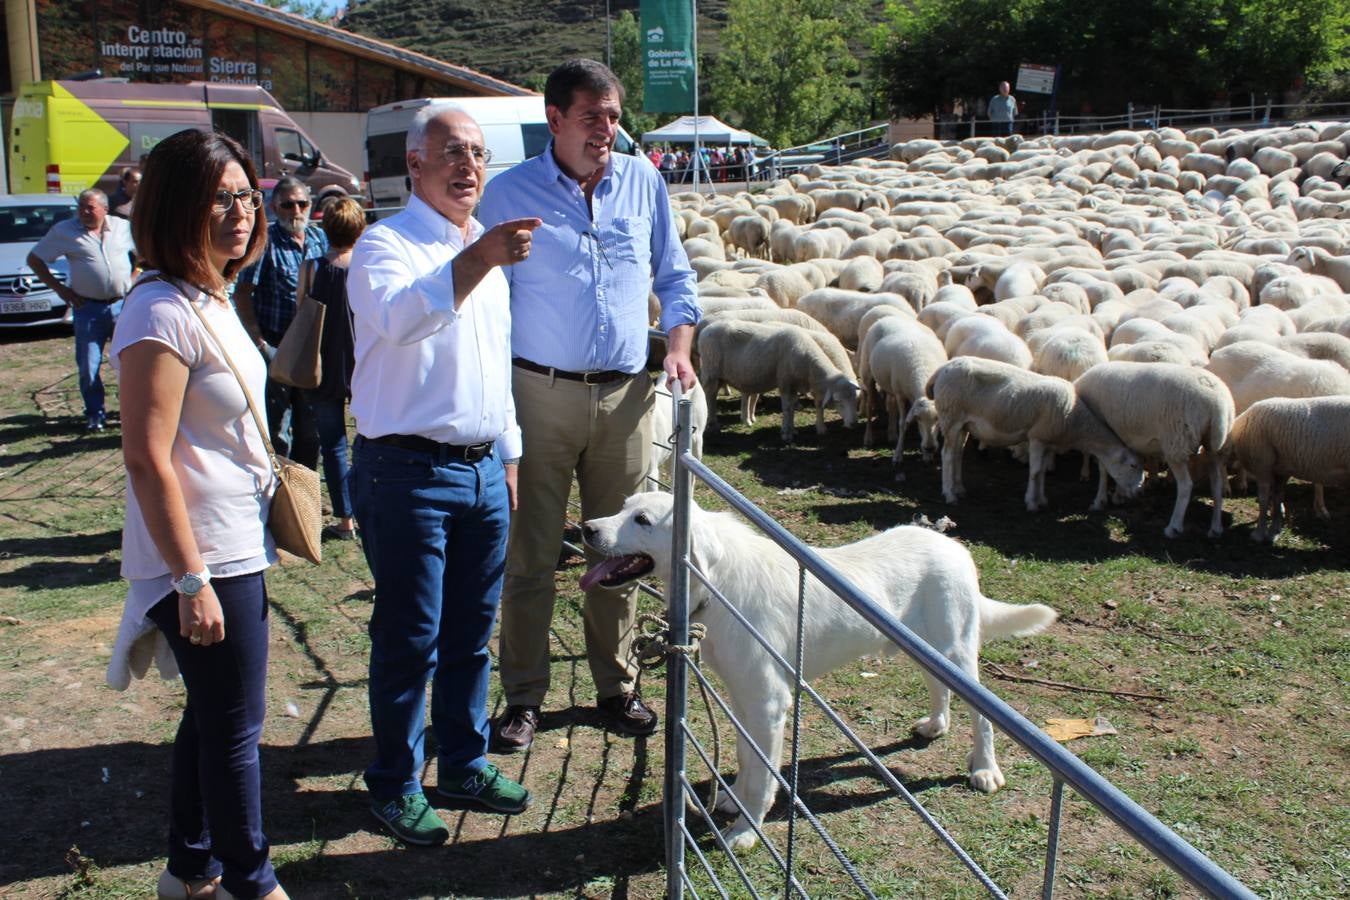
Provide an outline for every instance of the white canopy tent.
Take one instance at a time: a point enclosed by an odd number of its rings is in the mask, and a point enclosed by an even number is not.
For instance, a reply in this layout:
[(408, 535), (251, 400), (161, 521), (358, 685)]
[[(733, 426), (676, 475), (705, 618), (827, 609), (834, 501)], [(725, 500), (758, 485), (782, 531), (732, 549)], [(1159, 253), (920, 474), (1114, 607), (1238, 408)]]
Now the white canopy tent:
[(736, 129), (722, 122), (713, 116), (693, 116), (685, 115), (660, 128), (643, 133), (642, 140), (645, 145), (653, 142), (668, 143), (733, 144), (751, 144), (766, 147), (767, 141), (749, 132)]

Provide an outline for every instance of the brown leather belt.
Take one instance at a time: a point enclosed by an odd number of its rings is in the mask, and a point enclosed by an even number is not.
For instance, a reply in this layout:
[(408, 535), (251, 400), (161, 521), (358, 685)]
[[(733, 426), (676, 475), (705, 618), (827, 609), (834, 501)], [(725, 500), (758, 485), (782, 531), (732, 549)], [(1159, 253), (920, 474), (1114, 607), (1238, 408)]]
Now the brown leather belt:
[(358, 439), (369, 443), (390, 446), (410, 451), (423, 453), (445, 460), (460, 460), (471, 463), (480, 461), (490, 455), (495, 443), (490, 441), (467, 445), (456, 445), (438, 442), (421, 436), (411, 435), (391, 434), (373, 438), (358, 435)]
[(572, 372), (538, 364), (523, 358), (513, 358), (512, 365), (533, 372), (565, 380), (581, 382), (590, 385), (600, 385), (628, 379), (634, 375), (614, 370), (606, 370), (586, 372)]

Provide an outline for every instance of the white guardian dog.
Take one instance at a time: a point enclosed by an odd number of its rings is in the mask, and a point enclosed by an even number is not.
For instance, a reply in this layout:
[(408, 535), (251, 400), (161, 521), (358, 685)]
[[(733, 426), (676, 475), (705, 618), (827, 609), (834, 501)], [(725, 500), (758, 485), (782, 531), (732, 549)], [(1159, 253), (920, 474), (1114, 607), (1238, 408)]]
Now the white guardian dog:
[[(1012, 605), (990, 599), (980, 593), (977, 568), (963, 544), (925, 527), (901, 526), (843, 547), (818, 550), (820, 556), (968, 675), (978, 681), (978, 650), (985, 640), (1037, 633), (1055, 621), (1057, 613), (1045, 605)], [(692, 506), (690, 558), (786, 660), (795, 656), (798, 565), (788, 554), (732, 514), (708, 512)], [(691, 577), (690, 618), (707, 626), (702, 655), (728, 688), (732, 708), (777, 770), (780, 764), (785, 721), (792, 701), (791, 679), (697, 578)], [(620, 514), (584, 523), (585, 543), (609, 558), (582, 575), (581, 587), (620, 585), (651, 573), (669, 583), (672, 563), (673, 497), (655, 491), (630, 496)], [(892, 654), (898, 649), (815, 578), (807, 576), (804, 677), (810, 680), (866, 655)], [(738, 739), (738, 773), (733, 790), (746, 810), (725, 834), (734, 849), (749, 849), (757, 840), (749, 820), (760, 825), (772, 804), (778, 785), (744, 741)], [(995, 758), (992, 726), (983, 716), (973, 714), (973, 750), (968, 759), (972, 787), (991, 793), (1006, 784)], [(948, 731), (950, 690), (927, 675), (930, 712), (912, 727), (921, 737), (934, 738)], [(738, 812), (734, 800), (724, 796), (718, 807), (724, 812)]]

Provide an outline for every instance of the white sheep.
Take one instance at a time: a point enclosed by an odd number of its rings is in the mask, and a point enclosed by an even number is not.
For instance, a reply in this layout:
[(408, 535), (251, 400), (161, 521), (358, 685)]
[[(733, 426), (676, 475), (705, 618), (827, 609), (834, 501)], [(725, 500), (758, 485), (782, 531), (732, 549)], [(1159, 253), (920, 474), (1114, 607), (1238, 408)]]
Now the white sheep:
[(886, 274), (880, 261), (870, 256), (858, 256), (849, 260), (839, 274), (838, 285), (841, 289), (857, 291), (872, 292), (879, 290)]
[(1245, 340), (1216, 350), (1206, 368), (1221, 378), (1231, 391), (1238, 414), (1256, 402), (1272, 397), (1305, 397), (1339, 395), (1350, 395), (1350, 373), (1335, 362), (1304, 358), (1269, 344)]
[[(866, 401), (874, 387), (886, 397), (888, 414), (888, 437), (895, 442), (892, 460), (898, 482), (905, 478), (899, 470), (902, 461), (904, 436), (910, 405), (924, 397), (928, 379), (947, 359), (941, 343), (926, 326), (902, 316), (892, 316), (879, 321), (868, 331), (859, 351), (859, 378)], [(935, 422), (922, 419), (919, 423), (920, 446), (926, 460), (937, 450)], [(873, 446), (873, 418), (867, 414), (864, 447)]]
[(1036, 294), (1046, 279), (1046, 274), (1040, 266), (1027, 262), (1017, 262), (1007, 267), (998, 277), (993, 289), (995, 299), (999, 300)]
[(899, 308), (913, 316), (912, 310), (902, 296), (886, 293), (868, 293), (832, 288), (822, 288), (811, 292), (799, 298), (796, 308), (818, 320), (849, 349), (857, 349), (858, 327), (863, 316), (875, 306), (887, 305)]
[(1334, 256), (1322, 248), (1305, 246), (1294, 249), (1286, 262), (1305, 272), (1330, 278), (1338, 284), (1342, 292), (1350, 293), (1350, 256)]
[(1055, 327), (1039, 333), (1045, 337), (1038, 341), (1031, 368), (1035, 372), (1072, 381), (1093, 366), (1108, 361), (1107, 353), (1100, 338), (1079, 329), (1067, 327)]
[[(817, 433), (824, 434), (824, 407), (829, 403), (837, 406), (846, 426), (851, 428), (856, 422), (858, 385), (835, 367), (809, 331), (788, 325), (742, 322), (724, 320), (711, 323), (698, 338), (702, 369), (699, 376), (713, 396), (724, 382), (744, 394), (757, 395), (777, 389), (782, 403), (782, 438), (790, 443), (795, 435), (793, 417), (798, 393), (809, 393), (815, 401)], [(709, 431), (717, 431), (717, 416), (709, 416)]]
[(769, 258), (769, 234), (770, 224), (758, 214), (744, 214), (732, 219), (728, 232), (734, 246), (743, 251), (746, 256), (758, 258)]
[[(1222, 381), (1211, 373), (1196, 367), (1163, 363), (1144, 364), (1113, 361), (1090, 368), (1074, 383), (1079, 395), (1129, 448), (1142, 458), (1161, 458), (1169, 469), (1176, 484), (1176, 499), (1171, 517), (1163, 533), (1170, 538), (1183, 534), (1185, 514), (1193, 488), (1190, 459), (1202, 449), (1209, 455), (1213, 507), (1208, 535), (1214, 539), (1222, 534), (1222, 507), (1225, 483), (1226, 447), (1235, 413), (1232, 396)], [(1106, 471), (1102, 472), (1096, 502), (1106, 501)]]
[(1031, 353), (1025, 342), (1010, 331), (997, 319), (977, 313), (957, 319), (947, 330), (944, 340), (944, 346), (950, 358), (961, 356), (979, 357), (1002, 362), (1028, 370), (1032, 363)]
[[(1237, 463), (1258, 482), (1259, 516), (1251, 539), (1273, 543), (1283, 526), (1283, 500), (1286, 482), (1291, 477), (1333, 485), (1350, 484), (1350, 455), (1345, 451), (1350, 445), (1350, 397), (1319, 397), (1315, 398), (1272, 398), (1255, 403), (1234, 421), (1231, 436), (1232, 451)], [(1315, 501), (1315, 511), (1322, 519), (1327, 517), (1325, 506)]]
[(761, 275), (754, 285), (766, 293), (778, 306), (785, 308), (794, 308), (798, 300), (813, 289), (812, 284), (803, 273), (788, 268), (780, 268)]
[(1129, 496), (1142, 484), (1143, 472), (1137, 458), (1078, 396), (1072, 383), (992, 360), (964, 357), (950, 361), (936, 371), (926, 386), (926, 396), (936, 405), (939, 425), (944, 436), (942, 456), (942, 482), (944, 498), (953, 505), (965, 493), (960, 465), (968, 432), (989, 446), (1010, 446), (1028, 443), (1029, 473), (1024, 502), (1030, 512), (1047, 506), (1044, 483), (1052, 454), (1076, 449), (1093, 456), (1118, 484), (1123, 495)]

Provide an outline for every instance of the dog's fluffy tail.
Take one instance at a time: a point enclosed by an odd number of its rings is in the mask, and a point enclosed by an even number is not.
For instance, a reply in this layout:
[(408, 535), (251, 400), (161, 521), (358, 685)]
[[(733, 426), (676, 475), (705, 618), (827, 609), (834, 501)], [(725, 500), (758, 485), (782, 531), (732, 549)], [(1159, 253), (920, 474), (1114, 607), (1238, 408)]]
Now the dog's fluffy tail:
[(1021, 605), (1004, 603), (987, 597), (981, 597), (979, 608), (982, 640), (987, 641), (1005, 637), (1030, 635), (1042, 631), (1057, 619), (1057, 612), (1049, 607), (1041, 604), (1031, 604)]

